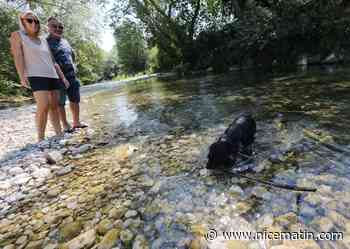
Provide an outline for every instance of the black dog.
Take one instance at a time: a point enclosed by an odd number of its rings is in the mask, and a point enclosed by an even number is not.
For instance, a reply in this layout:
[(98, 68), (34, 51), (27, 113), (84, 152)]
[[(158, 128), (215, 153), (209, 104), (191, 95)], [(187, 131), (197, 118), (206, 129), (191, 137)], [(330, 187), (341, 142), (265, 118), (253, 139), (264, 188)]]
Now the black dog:
[(252, 145), (254, 141), (255, 137), (256, 129), (256, 122), (250, 113), (245, 113), (238, 116), (231, 124), (226, 130), (224, 134), (214, 143), (210, 146), (209, 150), (207, 168), (209, 169), (213, 169), (222, 167), (227, 168), (232, 167), (236, 163), (237, 157), (240, 152), (245, 155), (252, 155)]

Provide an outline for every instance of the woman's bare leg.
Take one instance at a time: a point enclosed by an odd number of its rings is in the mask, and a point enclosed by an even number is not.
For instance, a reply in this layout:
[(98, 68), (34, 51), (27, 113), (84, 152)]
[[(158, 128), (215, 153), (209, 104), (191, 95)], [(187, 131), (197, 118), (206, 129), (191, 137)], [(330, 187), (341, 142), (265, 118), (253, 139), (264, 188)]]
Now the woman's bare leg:
[(39, 142), (45, 139), (45, 132), (49, 107), (49, 92), (47, 91), (35, 91), (33, 93), (36, 103), (37, 108), (36, 115), (36, 120), (37, 130), (38, 140)]
[(51, 123), (55, 131), (56, 135), (61, 136), (63, 135), (60, 123), (59, 114), (59, 101), (58, 103), (59, 97), (59, 91), (57, 90), (52, 90), (54, 91), (49, 91), (49, 99), (50, 113), (50, 117)]

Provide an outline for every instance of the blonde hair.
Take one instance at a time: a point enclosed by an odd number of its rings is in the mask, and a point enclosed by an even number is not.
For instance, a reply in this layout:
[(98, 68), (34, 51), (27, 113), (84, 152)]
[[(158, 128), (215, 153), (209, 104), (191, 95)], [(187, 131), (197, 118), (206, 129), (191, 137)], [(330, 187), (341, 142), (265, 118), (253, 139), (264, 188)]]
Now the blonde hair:
[[(28, 10), (24, 12), (19, 15), (19, 22), (20, 30), (21, 30), (26, 33), (27, 33), (25, 26), (23, 22), (23, 19), (29, 15), (30, 15), (37, 19), (38, 20), (39, 20), (38, 16), (32, 11), (30, 10)], [(39, 28), (37, 32), (34, 34), (37, 36), (39, 36), (40, 32), (40, 25)]]

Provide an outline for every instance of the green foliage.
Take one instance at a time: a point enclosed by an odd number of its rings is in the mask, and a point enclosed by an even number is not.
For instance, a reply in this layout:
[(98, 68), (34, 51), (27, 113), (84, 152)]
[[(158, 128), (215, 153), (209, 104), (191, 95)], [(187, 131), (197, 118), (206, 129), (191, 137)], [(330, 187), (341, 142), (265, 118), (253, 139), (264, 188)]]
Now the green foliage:
[(322, 58), (332, 53), (339, 55), (349, 54), (350, 19), (348, 14), (350, 10), (350, 2), (345, 0), (312, 0), (308, 1), (292, 0), (282, 0), (278, 1), (266, 0), (182, 0), (178, 1), (168, 0), (126, 0), (118, 2), (118, 9), (115, 13), (115, 19), (122, 20), (131, 16), (136, 17), (144, 27), (149, 47), (158, 47), (158, 60), (160, 69), (168, 69), (180, 65), (190, 64), (190, 69), (203, 69), (211, 66), (216, 72), (228, 70), (232, 65), (264, 66), (270, 69), (273, 64), (284, 65), (295, 64), (300, 55), (318, 55)]
[(105, 57), (103, 65), (103, 79), (106, 80), (110, 80), (114, 78), (118, 75), (119, 70), (118, 57), (118, 53), (117, 48), (115, 45), (112, 49)]
[(75, 51), (77, 55), (77, 60), (78, 76), (83, 84), (90, 84), (95, 82), (103, 78), (103, 69), (104, 55), (102, 50), (98, 47), (96, 43), (92, 42), (84, 41), (77, 44)]
[(13, 59), (10, 52), (10, 44), (9, 40), (11, 33), (17, 29), (17, 12), (7, 7), (2, 3), (0, 3), (0, 49), (0, 95), (13, 95), (18, 93), (18, 87), (13, 86), (14, 82), (18, 81), (16, 70), (14, 64)]
[(159, 48), (158, 50), (157, 46), (155, 46), (148, 50), (147, 66), (149, 71), (151, 72), (155, 72), (159, 70), (160, 69), (159, 56)]
[(120, 26), (115, 29), (115, 35), (118, 53), (118, 61), (120, 65), (122, 72), (129, 73), (134, 73), (144, 71), (146, 67), (146, 58), (147, 60), (145, 42), (141, 31), (138, 26), (134, 23), (130, 21), (124, 21)]

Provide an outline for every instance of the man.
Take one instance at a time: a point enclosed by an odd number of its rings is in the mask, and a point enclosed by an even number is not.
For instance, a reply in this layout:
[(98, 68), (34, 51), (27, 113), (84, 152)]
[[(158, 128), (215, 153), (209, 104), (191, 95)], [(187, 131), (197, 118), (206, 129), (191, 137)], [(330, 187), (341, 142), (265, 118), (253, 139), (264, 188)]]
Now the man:
[[(49, 35), (47, 39), (49, 46), (56, 61), (59, 65), (70, 85), (67, 89), (61, 89), (60, 99), (59, 116), (65, 132), (73, 132), (75, 129), (88, 127), (86, 125), (81, 123), (79, 117), (80, 109), (79, 105), (80, 101), (80, 83), (76, 76), (76, 71), (74, 63), (75, 57), (74, 53), (68, 41), (63, 38), (63, 31), (64, 27), (63, 24), (54, 17), (50, 17), (48, 20), (48, 25)], [(73, 119), (72, 128), (67, 121), (65, 109), (66, 96), (67, 94), (70, 104), (70, 108), (72, 113)]]

